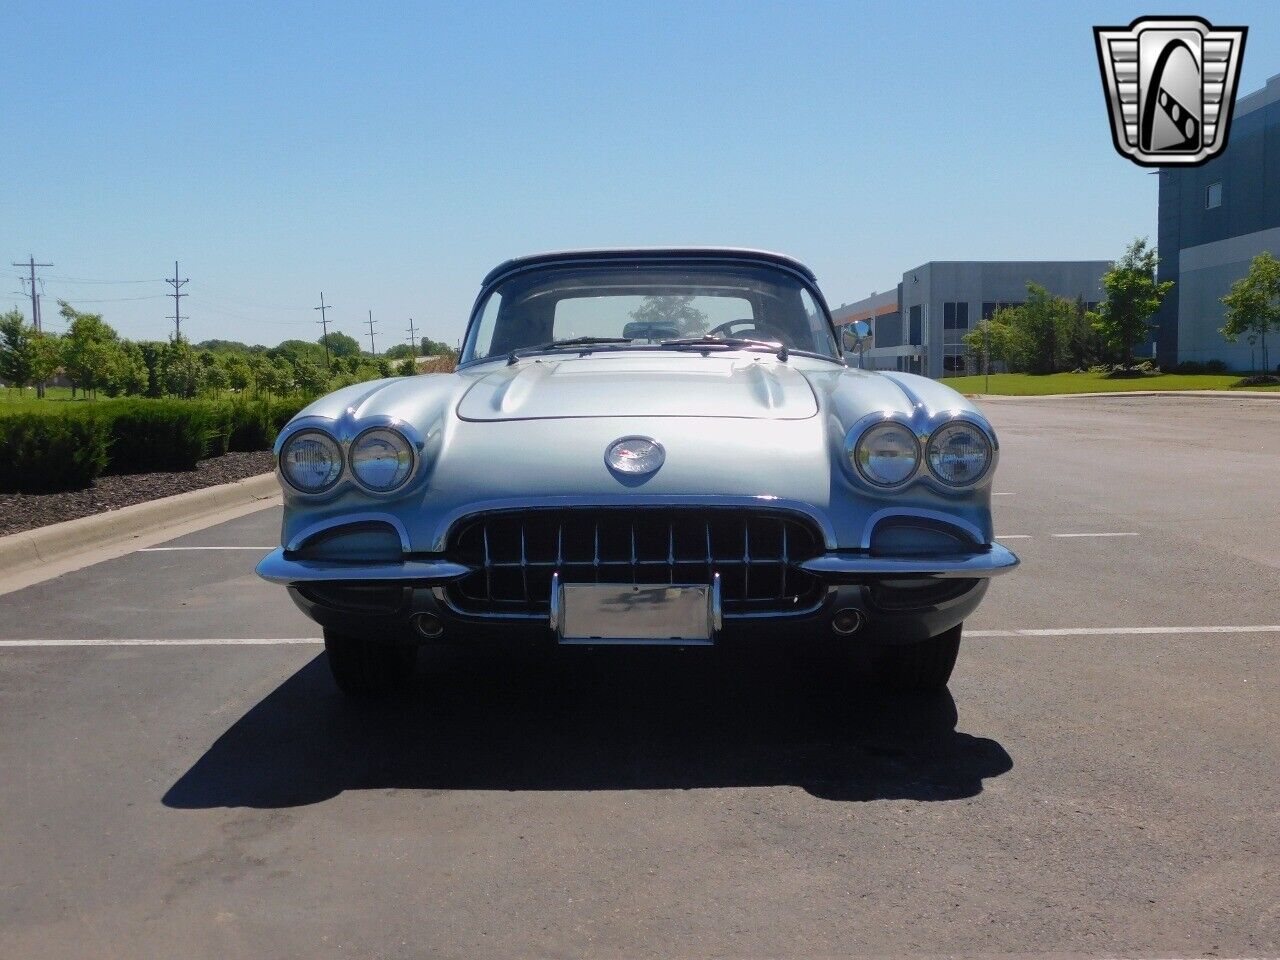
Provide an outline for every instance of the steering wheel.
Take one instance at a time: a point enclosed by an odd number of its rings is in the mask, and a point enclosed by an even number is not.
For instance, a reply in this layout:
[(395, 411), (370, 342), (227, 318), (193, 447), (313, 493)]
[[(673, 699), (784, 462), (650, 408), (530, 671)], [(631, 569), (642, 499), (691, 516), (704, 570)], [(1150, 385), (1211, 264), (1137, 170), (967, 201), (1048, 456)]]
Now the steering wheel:
[[(775, 342), (781, 345), (790, 346), (789, 339), (785, 334), (775, 328), (759, 324), (754, 319), (736, 319), (719, 324), (704, 335), (710, 337), (739, 337), (745, 335), (745, 339), (761, 340), (763, 342)], [(744, 327), (742, 333), (733, 333), (733, 327)]]

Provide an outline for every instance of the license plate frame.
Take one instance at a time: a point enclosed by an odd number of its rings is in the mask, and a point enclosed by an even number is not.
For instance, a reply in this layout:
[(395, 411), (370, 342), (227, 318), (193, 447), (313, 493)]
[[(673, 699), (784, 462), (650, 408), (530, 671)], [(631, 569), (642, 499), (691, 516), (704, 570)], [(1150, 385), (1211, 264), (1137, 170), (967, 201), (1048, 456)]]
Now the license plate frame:
[(659, 645), (706, 646), (714, 644), (716, 632), (721, 626), (719, 576), (715, 574), (711, 584), (625, 584), (563, 583), (557, 573), (552, 582), (551, 619), (558, 643), (565, 645)]

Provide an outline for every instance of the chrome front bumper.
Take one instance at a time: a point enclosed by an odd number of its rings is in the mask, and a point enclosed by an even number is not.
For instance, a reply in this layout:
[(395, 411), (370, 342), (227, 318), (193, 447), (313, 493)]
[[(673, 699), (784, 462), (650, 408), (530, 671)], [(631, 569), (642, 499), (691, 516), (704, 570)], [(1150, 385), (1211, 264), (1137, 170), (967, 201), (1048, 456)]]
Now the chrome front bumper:
[[(1018, 567), (1019, 559), (1001, 544), (994, 542), (985, 550), (972, 554), (900, 557), (879, 557), (861, 553), (826, 553), (799, 563), (800, 569), (823, 580), (837, 582), (879, 577), (963, 578), (983, 579), (999, 575)], [(283, 548), (277, 548), (257, 564), (256, 573), (269, 582), (285, 584), (345, 581), (352, 582), (401, 582), (426, 585), (446, 583), (467, 576), (473, 568), (445, 559), (410, 560), (370, 563), (290, 559)]]
[(822, 579), (837, 581), (873, 577), (970, 578), (978, 579), (992, 577), (1008, 572), (1019, 565), (1018, 557), (998, 542), (993, 542), (985, 551), (975, 553), (954, 555), (928, 555), (905, 557), (889, 557), (850, 553), (827, 553), (799, 563), (799, 568)]
[(392, 582), (399, 581), (422, 584), (444, 583), (461, 578), (471, 572), (470, 567), (444, 559), (418, 560), (405, 560), (393, 562), (351, 562), (290, 559), (283, 548), (277, 548), (259, 562), (255, 570), (262, 579), (287, 586), (291, 584), (346, 581), (351, 582)]

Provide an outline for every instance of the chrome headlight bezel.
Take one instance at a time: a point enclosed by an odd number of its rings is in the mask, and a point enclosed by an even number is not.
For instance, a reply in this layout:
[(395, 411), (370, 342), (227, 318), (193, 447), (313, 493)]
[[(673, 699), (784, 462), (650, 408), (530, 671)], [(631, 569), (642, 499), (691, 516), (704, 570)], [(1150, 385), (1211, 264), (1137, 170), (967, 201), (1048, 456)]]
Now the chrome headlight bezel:
[[(290, 433), (281, 444), (277, 459), (279, 474), (290, 487), (297, 492), (307, 496), (320, 496), (333, 490), (342, 480), (346, 470), (346, 458), (341, 442), (327, 431), (315, 426), (307, 426)], [(290, 472), (288, 465), (288, 453), (297, 442), (316, 437), (329, 448), (336, 469), (332, 476), (324, 485), (316, 487), (308, 487), (301, 484)]]
[[(417, 471), (419, 460), (413, 443), (401, 429), (388, 425), (373, 425), (363, 430), (350, 441), (347, 450), (347, 469), (352, 480), (364, 491), (378, 495), (390, 494), (399, 490), (411, 481)], [(356, 460), (362, 442), (375, 434), (386, 434), (393, 438), (408, 456), (408, 465), (402, 477), (389, 486), (378, 486), (371, 483), (361, 476)]]
[[(994, 465), (997, 447), (990, 431), (973, 419), (966, 417), (953, 417), (937, 425), (930, 433), (924, 452), (924, 461), (933, 479), (950, 489), (957, 490), (967, 490), (976, 486), (989, 476)], [(948, 433), (957, 430), (967, 431), (977, 439), (985, 455), (983, 466), (973, 477), (960, 482), (948, 478), (934, 465), (934, 453), (936, 446)]]
[[(886, 491), (897, 490), (909, 484), (919, 476), (923, 458), (922, 446), (919, 437), (909, 422), (892, 415), (880, 415), (867, 422), (859, 422), (847, 435), (845, 446), (846, 458), (857, 476), (876, 490)], [(901, 479), (887, 480), (877, 477), (863, 457), (867, 441), (873, 439), (876, 434), (891, 431), (899, 434), (913, 455), (912, 467)]]

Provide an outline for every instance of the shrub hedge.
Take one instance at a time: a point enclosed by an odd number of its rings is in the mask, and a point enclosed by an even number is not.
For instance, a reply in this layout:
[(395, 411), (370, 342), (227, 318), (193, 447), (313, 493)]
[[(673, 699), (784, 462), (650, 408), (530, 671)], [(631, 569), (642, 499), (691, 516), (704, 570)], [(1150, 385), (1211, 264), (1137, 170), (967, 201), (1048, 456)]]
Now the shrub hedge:
[(109, 433), (104, 421), (92, 418), (73, 418), (27, 413), (0, 419), (0, 491), (43, 492), (81, 488), (89, 485), (104, 469), (108, 460)]
[(305, 402), (244, 398), (224, 400), (172, 400), (126, 399), (89, 403), (73, 408), (0, 416), (0, 491), (31, 492), (83, 488), (102, 473), (121, 474), (194, 469), (200, 459), (219, 456), (230, 450), (249, 451), (270, 449), (280, 428), (299, 411)]

